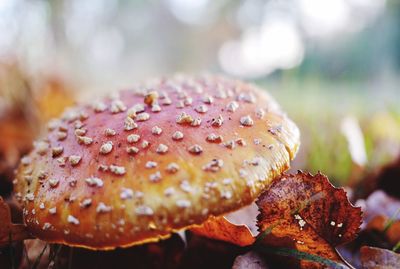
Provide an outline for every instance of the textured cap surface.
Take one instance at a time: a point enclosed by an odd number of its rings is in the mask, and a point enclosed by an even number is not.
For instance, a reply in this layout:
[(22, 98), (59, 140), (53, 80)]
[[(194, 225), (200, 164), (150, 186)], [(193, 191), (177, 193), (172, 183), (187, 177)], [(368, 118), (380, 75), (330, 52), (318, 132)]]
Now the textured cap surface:
[(47, 241), (98, 249), (105, 249), (136, 244), (168, 236), (172, 231), (195, 224), (200, 224), (211, 215), (220, 215), (250, 204), (271, 181), (289, 167), (289, 163), (296, 153), (299, 143), (299, 132), (295, 124), (284, 115), (275, 101), (264, 91), (245, 83), (216, 76), (189, 77), (185, 76), (176, 76), (170, 79), (155, 80), (134, 89), (122, 91), (91, 105), (81, 105), (67, 111), (61, 119), (50, 122), (48, 132), (42, 140), (35, 142), (34, 149), (30, 154), (22, 159), (15, 182), (16, 196), (23, 202), (25, 222), (33, 234)]

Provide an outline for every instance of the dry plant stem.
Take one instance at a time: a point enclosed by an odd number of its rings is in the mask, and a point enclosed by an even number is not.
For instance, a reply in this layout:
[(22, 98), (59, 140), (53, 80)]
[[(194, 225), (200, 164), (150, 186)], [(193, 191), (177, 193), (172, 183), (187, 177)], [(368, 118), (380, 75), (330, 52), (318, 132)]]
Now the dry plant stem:
[(397, 252), (400, 248), (400, 241), (398, 242), (397, 243), (393, 248), (392, 251), (395, 252)]
[(11, 268), (13, 269), (15, 268), (14, 259), (14, 253), (12, 243), (12, 235), (10, 232), (9, 237), (9, 246), (10, 252)]
[(383, 231), (385, 234), (387, 231), (396, 220), (397, 217), (400, 213), (400, 207), (393, 215), (390, 219), (389, 218), (385, 224)]
[(43, 256), (43, 255), (45, 252), (48, 246), (48, 244), (46, 244), (42, 250), (39, 255), (36, 259), (32, 267), (32, 269), (37, 269)]

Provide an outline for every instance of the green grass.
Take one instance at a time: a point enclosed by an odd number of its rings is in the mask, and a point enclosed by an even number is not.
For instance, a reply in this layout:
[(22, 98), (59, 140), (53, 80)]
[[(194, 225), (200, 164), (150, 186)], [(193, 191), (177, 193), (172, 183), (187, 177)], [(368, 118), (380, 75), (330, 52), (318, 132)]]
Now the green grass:
[(277, 100), (290, 117), (297, 123), (301, 131), (302, 143), (300, 151), (292, 166), (296, 169), (303, 169), (313, 172), (320, 171), (328, 175), (335, 184), (345, 185), (351, 177), (354, 167), (348, 148), (347, 142), (340, 129), (343, 118), (347, 116), (352, 116), (357, 118), (363, 133), (368, 162), (366, 169), (372, 169), (390, 161), (395, 157), (394, 149), (400, 148), (400, 97), (396, 90), (390, 89), (375, 88), (367, 83), (361, 83), (339, 82), (335, 83), (312, 79), (295, 80), (283, 78), (275, 81), (260, 81), (255, 83), (267, 89)]

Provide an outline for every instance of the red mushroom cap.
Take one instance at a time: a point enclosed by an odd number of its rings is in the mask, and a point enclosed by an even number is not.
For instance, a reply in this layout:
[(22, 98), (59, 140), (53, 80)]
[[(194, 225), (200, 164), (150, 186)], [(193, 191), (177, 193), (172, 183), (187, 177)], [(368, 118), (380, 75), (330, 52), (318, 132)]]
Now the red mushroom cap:
[(160, 79), (131, 90), (126, 90), (91, 105), (81, 105), (67, 111), (61, 119), (50, 122), (47, 134), (34, 144), (34, 150), (22, 159), (15, 182), (16, 195), (23, 203), (25, 221), (33, 235), (46, 241), (97, 249), (108, 249), (156, 240), (169, 235), (172, 231), (203, 222), (211, 215), (218, 216), (240, 208), (253, 202), (271, 181), (287, 169), (299, 146), (299, 131), (295, 124), (286, 117), (272, 98), (264, 91), (252, 85), (215, 76), (189, 77), (177, 76), (170, 79)]

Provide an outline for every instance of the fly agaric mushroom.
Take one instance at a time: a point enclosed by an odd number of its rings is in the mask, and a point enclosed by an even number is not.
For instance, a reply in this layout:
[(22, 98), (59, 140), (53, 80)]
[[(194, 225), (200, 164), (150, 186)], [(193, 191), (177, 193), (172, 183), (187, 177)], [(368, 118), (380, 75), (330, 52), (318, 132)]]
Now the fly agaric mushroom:
[(23, 213), (26, 225), (33, 235), (46, 241), (95, 249), (109, 249), (128, 246), (156, 240), (169, 236), (171, 232), (205, 222), (210, 216), (220, 216), (239, 209), (253, 202), (257, 197), (272, 181), (288, 168), (297, 151), (299, 144), (299, 131), (295, 124), (285, 116), (275, 101), (264, 91), (250, 84), (217, 76), (206, 76), (196, 77), (176, 76), (170, 79), (161, 79), (133, 89), (122, 91), (92, 105), (81, 105), (67, 111), (59, 120), (50, 122), (48, 131), (42, 140), (36, 142), (31, 153), (22, 159), (14, 184), (16, 195), (23, 205)]

